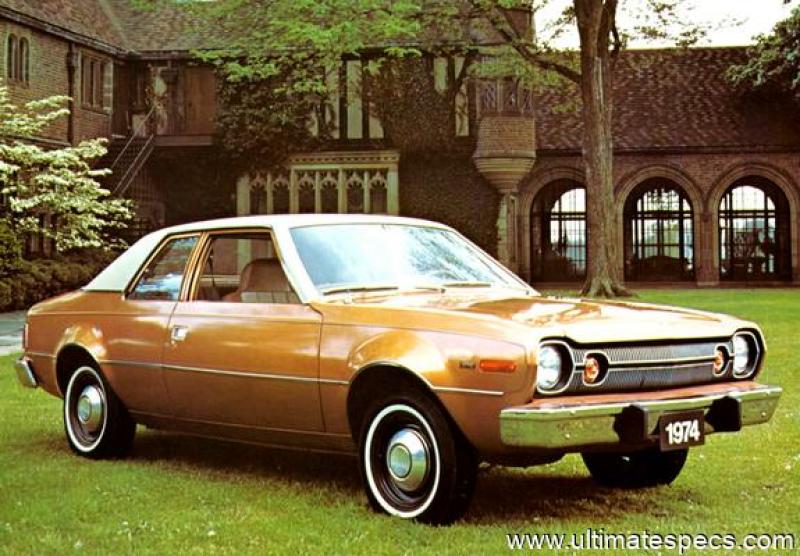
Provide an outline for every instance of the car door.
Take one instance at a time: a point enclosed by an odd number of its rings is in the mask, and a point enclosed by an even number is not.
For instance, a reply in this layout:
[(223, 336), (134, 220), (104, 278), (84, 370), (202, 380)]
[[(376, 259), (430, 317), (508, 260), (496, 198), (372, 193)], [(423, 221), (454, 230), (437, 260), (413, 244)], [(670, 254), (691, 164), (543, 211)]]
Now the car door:
[(163, 360), (164, 375), (174, 415), (180, 418), (213, 423), (305, 431), (323, 431), (318, 380), (318, 359), (322, 317), (309, 306), (301, 304), (288, 282), (269, 230), (210, 233), (206, 238), (187, 299), (176, 304), (169, 326), (170, 336), (165, 345)]
[(169, 405), (160, 364), (170, 318), (183, 289), (185, 272), (199, 239), (199, 234), (187, 234), (168, 237), (162, 242), (142, 268), (124, 297), (115, 302), (113, 310), (107, 311), (103, 322), (98, 322), (98, 328), (104, 337), (106, 351), (103, 362), (109, 380), (127, 408), (134, 412), (161, 414), (168, 411)]

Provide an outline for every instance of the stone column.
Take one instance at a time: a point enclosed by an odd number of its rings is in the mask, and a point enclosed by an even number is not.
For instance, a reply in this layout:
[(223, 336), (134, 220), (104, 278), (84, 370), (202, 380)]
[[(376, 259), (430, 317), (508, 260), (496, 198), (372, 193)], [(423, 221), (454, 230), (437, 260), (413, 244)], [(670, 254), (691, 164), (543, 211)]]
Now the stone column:
[(479, 171), (501, 194), (500, 211), (497, 219), (498, 237), (498, 259), (515, 272), (519, 270), (520, 252), (518, 193), (520, 184), (533, 168), (536, 159), (535, 144), (535, 125), (533, 112), (532, 91), (512, 80), (485, 81), (479, 85), (477, 147), (472, 159)]
[(696, 282), (698, 286), (714, 286), (719, 284), (719, 252), (717, 246), (718, 241), (717, 222), (713, 220), (711, 211), (703, 211), (694, 219), (695, 229), (695, 264)]

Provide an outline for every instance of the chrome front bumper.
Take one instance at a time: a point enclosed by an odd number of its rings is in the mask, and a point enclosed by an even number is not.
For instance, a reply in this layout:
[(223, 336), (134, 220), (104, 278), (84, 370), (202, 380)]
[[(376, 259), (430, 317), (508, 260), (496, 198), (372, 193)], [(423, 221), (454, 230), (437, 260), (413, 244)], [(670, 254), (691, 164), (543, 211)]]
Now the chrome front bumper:
[(24, 386), (30, 388), (36, 388), (38, 385), (38, 381), (35, 374), (34, 374), (30, 359), (27, 357), (23, 356), (16, 360), (15, 365), (16, 372), (19, 382)]
[(504, 444), (515, 447), (577, 451), (584, 447), (622, 445), (640, 445), (657, 442), (659, 417), (668, 412), (703, 409), (705, 417), (705, 433), (738, 431), (741, 427), (768, 422), (775, 411), (782, 389), (776, 386), (760, 386), (749, 390), (714, 393), (700, 396), (669, 399), (573, 405), (539, 408), (526, 406), (504, 409), (500, 415), (501, 438)]

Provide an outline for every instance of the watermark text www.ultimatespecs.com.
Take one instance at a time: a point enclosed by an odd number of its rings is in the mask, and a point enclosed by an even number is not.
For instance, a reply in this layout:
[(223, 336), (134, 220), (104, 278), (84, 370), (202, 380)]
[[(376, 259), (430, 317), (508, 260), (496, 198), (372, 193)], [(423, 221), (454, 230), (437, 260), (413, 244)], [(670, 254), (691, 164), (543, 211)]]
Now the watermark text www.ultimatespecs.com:
[(731, 533), (692, 534), (684, 533), (659, 533), (646, 531), (630, 533), (614, 533), (599, 529), (589, 528), (581, 532), (569, 533), (506, 533), (507, 548), (511, 550), (549, 550), (568, 551), (601, 550), (635, 551), (648, 550), (675, 552), (682, 555), (690, 551), (742, 550), (749, 551), (792, 551), (800, 548), (797, 537), (791, 533), (750, 533), (740, 537)]

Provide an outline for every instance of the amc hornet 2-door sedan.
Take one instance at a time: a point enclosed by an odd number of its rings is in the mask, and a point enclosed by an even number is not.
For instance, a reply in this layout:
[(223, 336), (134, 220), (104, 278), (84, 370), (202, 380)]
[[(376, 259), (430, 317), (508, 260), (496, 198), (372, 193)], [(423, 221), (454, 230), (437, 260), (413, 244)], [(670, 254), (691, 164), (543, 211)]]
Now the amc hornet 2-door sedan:
[(756, 383), (767, 347), (757, 325), (717, 314), (652, 305), (544, 297), (453, 229), (437, 223), (396, 217), (341, 215), (245, 216), (160, 229), (138, 241), (84, 288), (38, 304), (28, 314), (23, 354), (15, 367), (22, 383), (62, 398), (66, 436), (72, 451), (91, 458), (120, 457), (130, 450), (137, 424), (192, 434), (310, 450), (357, 453), (367, 497), (376, 510), (437, 525), (458, 519), (470, 502), (480, 461), (523, 467), (555, 461), (570, 451), (581, 453), (591, 475), (601, 484), (630, 488), (666, 484), (678, 477), (690, 447), (705, 443), (708, 434), (733, 431), (771, 419), (782, 389)]

